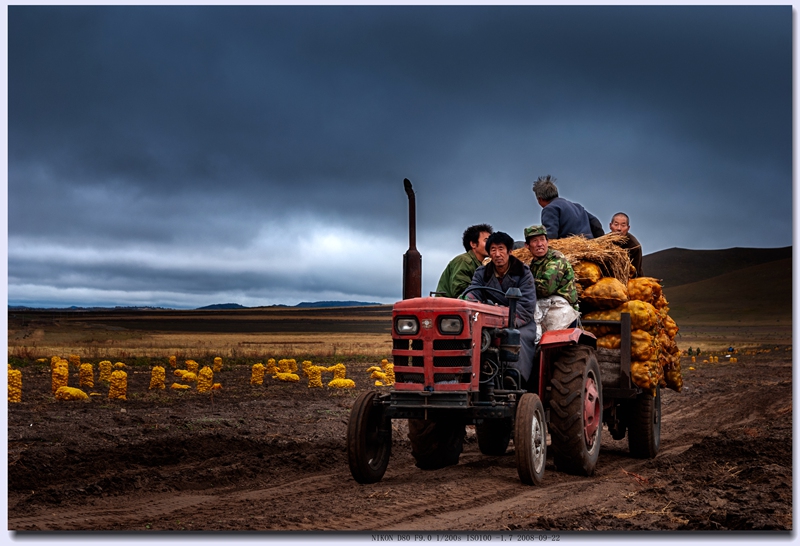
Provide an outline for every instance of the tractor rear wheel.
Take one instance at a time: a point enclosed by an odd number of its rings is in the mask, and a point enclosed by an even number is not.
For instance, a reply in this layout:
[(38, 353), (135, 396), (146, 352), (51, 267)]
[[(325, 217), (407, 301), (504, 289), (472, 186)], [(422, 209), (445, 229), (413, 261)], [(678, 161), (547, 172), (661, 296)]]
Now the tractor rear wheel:
[(638, 458), (653, 458), (658, 454), (660, 443), (661, 407), (660, 388), (656, 387), (655, 397), (649, 392), (640, 393), (630, 407), (628, 429), (628, 443), (631, 456)]
[(463, 443), (466, 433), (464, 420), (450, 418), (433, 420), (429, 419), (408, 419), (409, 431), (408, 435), (412, 449), (412, 455), (415, 459), (417, 467), (424, 470), (433, 470), (457, 464), (463, 448)]
[(477, 439), (479, 448), (483, 455), (500, 456), (505, 454), (511, 438), (513, 425), (510, 419), (486, 419), (481, 423), (475, 425)]
[(516, 413), (514, 441), (516, 462), (519, 476), (522, 483), (529, 485), (540, 485), (543, 481), (545, 468), (547, 445), (546, 446), (547, 434), (544, 407), (538, 395), (533, 393), (524, 393), (520, 399)]
[(602, 430), (602, 386), (599, 368), (593, 348), (581, 345), (571, 345), (563, 348), (553, 363), (551, 383), (552, 387), (550, 405), (552, 409), (550, 420), (551, 445), (556, 468), (571, 474), (589, 476), (593, 474), (599, 455)]
[(387, 468), (391, 451), (391, 420), (384, 417), (383, 407), (374, 405), (375, 392), (364, 392), (356, 400), (352, 408), (348, 424), (347, 439), (347, 450), (349, 466), (353, 477), (358, 483), (364, 484), (375, 483), (381, 480)]

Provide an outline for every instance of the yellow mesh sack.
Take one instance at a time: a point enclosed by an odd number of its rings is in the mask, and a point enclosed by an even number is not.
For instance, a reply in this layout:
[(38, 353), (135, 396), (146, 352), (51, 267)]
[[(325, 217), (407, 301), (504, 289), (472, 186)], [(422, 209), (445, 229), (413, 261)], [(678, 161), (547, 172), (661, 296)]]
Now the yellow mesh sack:
[(621, 340), (619, 334), (609, 334), (597, 338), (597, 346), (608, 349), (619, 349), (621, 345)]
[(59, 400), (65, 401), (76, 400), (88, 400), (89, 396), (84, 392), (80, 389), (66, 386), (61, 386), (55, 393), (55, 398)]
[(92, 364), (88, 363), (80, 364), (79, 379), (79, 386), (85, 387), (94, 388), (94, 373)]
[(669, 337), (674, 339), (679, 329), (673, 319), (667, 315), (663, 320), (664, 328), (669, 336)]
[(98, 366), (99, 370), (99, 380), (102, 381), (106, 381), (106, 382), (110, 381), (112, 370), (112, 363), (107, 360), (99, 362)]
[(654, 333), (658, 325), (658, 314), (655, 308), (650, 304), (646, 302), (638, 300), (631, 300), (624, 305), (624, 310), (630, 313), (631, 317), (631, 326), (632, 330), (645, 330), (643, 331)]
[(55, 368), (51, 371), (51, 387), (53, 394), (61, 387), (68, 385), (69, 374), (67, 361), (62, 360), (57, 363)]
[(604, 277), (591, 286), (587, 287), (583, 292), (581, 298), (581, 302), (594, 309), (613, 309), (628, 301), (628, 296), (626, 288), (620, 281), (613, 277)]
[(638, 278), (630, 279), (627, 284), (627, 290), (630, 299), (644, 301), (653, 304), (662, 294), (662, 288), (657, 279), (650, 277), (640, 277)]
[(252, 366), (250, 384), (253, 385), (263, 385), (264, 375), (265, 369), (262, 363), (257, 363)]
[[(634, 384), (645, 389), (653, 389), (658, 385), (658, 380), (650, 361), (633, 361), (631, 364), (631, 378)], [(659, 365), (656, 361), (654, 365)]]
[(199, 372), (197, 376), (197, 392), (201, 393), (205, 393), (210, 392), (213, 384), (213, 370), (208, 366), (204, 366)]
[(8, 402), (17, 403), (21, 402), (22, 396), (22, 374), (20, 370), (11, 369), (9, 364), (8, 375)]
[(654, 307), (660, 311), (664, 310), (665, 308), (668, 312), (668, 302), (662, 292), (662, 294), (655, 300), (657, 301), (653, 302)]
[(592, 285), (599, 281), (602, 277), (602, 273), (600, 268), (596, 263), (587, 261), (580, 261), (572, 267), (575, 274), (575, 280), (583, 286), (587, 287)]
[(653, 336), (642, 330), (633, 330), (631, 333), (631, 359), (637, 361), (648, 361), (653, 355), (657, 353), (658, 348), (654, 339)]
[[(583, 314), (582, 320), (599, 320), (620, 321), (620, 308), (616, 309), (609, 309), (594, 311)], [(600, 337), (619, 332), (619, 329), (611, 326), (597, 325), (583, 325), (584, 329), (598, 337)]]
[(621, 308), (617, 308), (613, 309), (608, 309), (589, 312), (583, 315), (583, 319), (588, 320), (609, 320), (616, 321), (620, 320)]
[(305, 374), (308, 378), (308, 388), (322, 388), (323, 384), (321, 378), (321, 372), (325, 370), (326, 367), (309, 365), (304, 367)]
[(160, 366), (154, 366), (151, 371), (151, 379), (149, 387), (150, 390), (155, 389), (165, 389), (165, 371), (164, 367)]
[(108, 399), (117, 399), (126, 400), (127, 388), (127, 372), (120, 370), (116, 370), (111, 375)]

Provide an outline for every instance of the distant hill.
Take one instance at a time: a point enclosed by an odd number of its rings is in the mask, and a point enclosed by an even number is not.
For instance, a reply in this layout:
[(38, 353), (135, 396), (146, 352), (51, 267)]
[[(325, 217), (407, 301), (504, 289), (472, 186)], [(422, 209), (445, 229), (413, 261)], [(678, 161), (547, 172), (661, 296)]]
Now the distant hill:
[(643, 268), (645, 275), (661, 279), (665, 295), (669, 302), (670, 314), (679, 324), (683, 321), (711, 323), (722, 323), (751, 322), (792, 324), (792, 247), (777, 248), (736, 248), (717, 250), (691, 250), (675, 248), (654, 253), (643, 257)]
[[(788, 260), (791, 272), (792, 246), (777, 248), (734, 248), (718, 250), (693, 250), (674, 248), (657, 252), (644, 256), (642, 268), (646, 276), (661, 279), (663, 287), (674, 287), (706, 280), (738, 270), (780, 260)], [(788, 286), (791, 290), (791, 281)]]
[(301, 302), (293, 307), (310, 308), (335, 307), (371, 306), (381, 305), (381, 303), (371, 302), (345, 301), (322, 301), (318, 302)]
[[(379, 303), (352, 301), (320, 301), (318, 302), (302, 302), (293, 306), (281, 304), (272, 305), (268, 307), (294, 308), (317, 308), (340, 307), (372, 306), (383, 305)], [(198, 308), (198, 310), (216, 310), (239, 309), (250, 309), (237, 303), (227, 303), (225, 304), (214, 304)]]
[(171, 310), (170, 308), (157, 306), (124, 306), (104, 307), (100, 306), (86, 307), (73, 306), (67, 307), (35, 307), (16, 305), (8, 305), (8, 311), (55, 311), (64, 312), (99, 311), (120, 311), (120, 312), (135, 311)]
[(747, 322), (792, 323), (792, 268), (791, 257), (758, 265), (738, 269), (709, 279), (677, 286), (664, 288), (664, 294), (669, 302), (670, 314), (680, 326), (681, 320), (720, 323)]

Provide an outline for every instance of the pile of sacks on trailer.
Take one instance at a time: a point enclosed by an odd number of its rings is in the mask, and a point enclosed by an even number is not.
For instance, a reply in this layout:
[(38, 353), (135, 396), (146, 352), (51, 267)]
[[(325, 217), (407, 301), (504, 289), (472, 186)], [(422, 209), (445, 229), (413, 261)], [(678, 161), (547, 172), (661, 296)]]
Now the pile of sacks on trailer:
[[(680, 352), (674, 339), (679, 328), (669, 314), (668, 304), (658, 280), (650, 277), (631, 277), (635, 272), (626, 250), (617, 244), (623, 236), (611, 233), (597, 239), (586, 239), (579, 236), (549, 241), (550, 247), (562, 253), (570, 262), (575, 272), (582, 320), (620, 320), (621, 313), (631, 313), (631, 379), (637, 386), (654, 392), (658, 385), (680, 392), (682, 388)], [(587, 326), (583, 328), (596, 335), (599, 349), (619, 350), (621, 341), (619, 329), (612, 326)], [(511, 253), (526, 263), (531, 261), (531, 254), (524, 247)]]

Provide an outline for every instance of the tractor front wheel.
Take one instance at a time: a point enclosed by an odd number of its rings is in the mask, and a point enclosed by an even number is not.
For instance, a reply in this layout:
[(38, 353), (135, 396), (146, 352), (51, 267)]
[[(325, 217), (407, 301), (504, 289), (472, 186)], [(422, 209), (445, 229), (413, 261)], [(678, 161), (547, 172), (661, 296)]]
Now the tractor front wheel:
[(545, 467), (547, 447), (546, 443), (547, 437), (544, 408), (539, 396), (533, 393), (524, 393), (521, 398), (517, 408), (514, 441), (516, 462), (519, 476), (522, 483), (529, 485), (539, 485), (543, 482)]
[(552, 410), (550, 418), (551, 445), (556, 468), (571, 474), (589, 476), (593, 474), (599, 456), (602, 428), (602, 387), (599, 368), (593, 348), (581, 345), (571, 345), (563, 348), (553, 364), (551, 384), (552, 386), (550, 404)]
[(364, 484), (375, 483), (381, 480), (387, 468), (391, 451), (391, 420), (384, 417), (383, 407), (374, 405), (375, 392), (364, 392), (356, 400), (350, 413), (347, 435), (347, 450), (349, 466), (353, 477), (358, 483)]
[(408, 419), (409, 432), (408, 436), (411, 443), (413, 457), (415, 458), (417, 467), (424, 470), (434, 470), (457, 464), (463, 448), (463, 443), (466, 433), (465, 423), (460, 419), (447, 418), (447, 419)]

